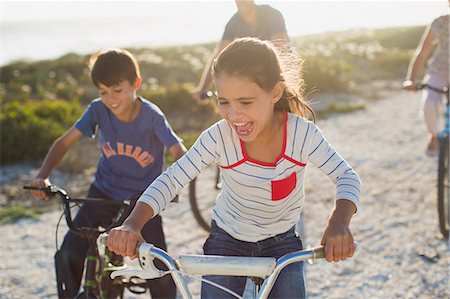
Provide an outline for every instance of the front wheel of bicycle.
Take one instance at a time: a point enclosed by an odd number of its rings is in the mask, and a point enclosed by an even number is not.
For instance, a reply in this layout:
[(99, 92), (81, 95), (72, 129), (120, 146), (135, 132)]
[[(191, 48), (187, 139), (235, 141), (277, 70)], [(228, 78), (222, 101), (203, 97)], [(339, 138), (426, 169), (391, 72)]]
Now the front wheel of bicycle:
[(450, 194), (449, 190), (450, 186), (449, 181), (449, 136), (445, 136), (440, 143), (439, 153), (438, 176), (438, 208), (439, 224), (440, 230), (442, 234), (446, 240), (449, 236), (450, 218)]
[(205, 231), (210, 232), (211, 230), (211, 213), (215, 200), (221, 189), (220, 176), (220, 171), (219, 167), (208, 167), (192, 181), (189, 186), (189, 198), (191, 207), (194, 217), (198, 223)]

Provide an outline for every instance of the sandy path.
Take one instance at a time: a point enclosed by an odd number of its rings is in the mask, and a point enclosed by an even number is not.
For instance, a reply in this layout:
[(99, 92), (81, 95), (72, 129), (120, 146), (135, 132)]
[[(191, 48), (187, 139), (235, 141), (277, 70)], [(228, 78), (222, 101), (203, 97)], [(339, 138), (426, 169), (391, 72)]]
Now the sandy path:
[[(363, 192), (361, 208), (352, 221), (352, 228), (355, 238), (360, 244), (359, 250), (352, 260), (337, 264), (320, 261), (307, 268), (308, 292), (310, 298), (446, 298), (450, 296), (449, 285), (449, 249), (438, 230), (435, 193), (436, 161), (424, 155), (426, 133), (418, 112), (420, 95), (399, 92), (388, 95), (382, 100), (368, 104), (366, 110), (344, 115), (336, 115), (317, 123), (329, 140), (359, 173), (363, 181)], [(53, 267), (54, 239), (54, 227), (60, 212), (52, 212), (42, 216), (39, 221), (25, 220), (2, 226), (0, 232), (0, 298), (56, 298)], [(325, 176), (312, 166), (307, 177), (305, 219), (306, 244), (317, 245), (320, 241), (321, 233), (333, 204), (334, 191), (333, 185)], [(187, 199), (187, 194), (185, 189), (180, 202), (164, 212), (164, 226), (170, 250), (175, 255), (182, 253), (200, 253), (206, 234), (198, 228), (191, 215)], [(198, 282), (190, 282), (192, 292), (198, 297)]]

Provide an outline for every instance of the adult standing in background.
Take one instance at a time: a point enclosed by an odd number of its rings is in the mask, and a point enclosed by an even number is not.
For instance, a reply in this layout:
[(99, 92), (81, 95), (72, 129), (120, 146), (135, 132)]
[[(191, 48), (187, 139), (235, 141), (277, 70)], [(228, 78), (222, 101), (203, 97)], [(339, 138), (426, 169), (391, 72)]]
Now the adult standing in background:
[[(438, 88), (449, 86), (449, 14), (434, 19), (431, 24), (426, 27), (420, 42), (410, 62), (404, 86), (407, 90), (417, 91), (417, 81), (424, 68), (425, 63), (428, 61), (428, 68), (424, 81), (431, 86)], [(443, 99), (443, 95), (433, 90), (425, 90), (423, 98), (423, 109), (424, 119), (430, 136), (426, 152), (428, 156), (433, 156), (437, 154), (438, 148), (438, 125), (439, 113)], [(432, 51), (436, 45), (435, 52)], [(431, 59), (428, 59), (432, 53)]]
[(213, 60), (220, 52), (236, 38), (245, 37), (256, 37), (263, 40), (270, 40), (276, 46), (281, 48), (286, 47), (289, 41), (284, 19), (282, 15), (279, 11), (268, 5), (256, 5), (253, 0), (235, 0), (236, 6), (238, 11), (233, 15), (226, 25), (221, 41), (216, 47), (211, 57), (203, 70), (202, 76), (196, 89), (192, 94), (195, 100), (199, 103), (202, 99), (205, 92), (208, 88), (212, 80), (210, 71)]

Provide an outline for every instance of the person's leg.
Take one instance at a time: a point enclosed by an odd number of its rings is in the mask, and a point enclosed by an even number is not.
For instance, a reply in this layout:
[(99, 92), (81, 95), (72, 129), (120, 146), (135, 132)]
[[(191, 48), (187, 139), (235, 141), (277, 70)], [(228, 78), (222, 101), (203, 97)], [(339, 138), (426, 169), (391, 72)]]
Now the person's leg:
[[(77, 235), (70, 231), (68, 231), (60, 248), (55, 255), (55, 263), (58, 292), (59, 298), (73, 298), (79, 291), (84, 268), (84, 260), (88, 250), (89, 244), (88, 240)], [(113, 207), (106, 208), (105, 205), (83, 204), (74, 219), (73, 222), (76, 227), (95, 227), (105, 220), (113, 217), (117, 208)], [(105, 196), (94, 187), (90, 187), (87, 197), (98, 198), (105, 198)]]
[[(429, 139), (427, 149), (427, 153), (430, 155), (437, 153), (438, 147), (438, 127), (439, 117), (442, 105), (443, 95), (433, 90), (425, 89), (423, 92), (422, 103), (423, 101), (423, 113), (424, 119), (427, 129), (429, 133)], [(429, 75), (427, 78), (427, 83), (431, 86), (439, 88), (444, 87), (446, 83), (443, 79), (437, 76), (433, 75)]]
[[(221, 229), (213, 221), (212, 226), (212, 230), (203, 247), (205, 255), (242, 256), (250, 256), (252, 243), (236, 240)], [(220, 276), (211, 275), (203, 277), (204, 278), (227, 288), (242, 296), (244, 291), (247, 278), (242, 276), (237, 277), (229, 276)], [(233, 298), (233, 296), (226, 292), (212, 285), (202, 282), (201, 289), (201, 298), (205, 299), (228, 298)]]
[[(299, 262), (290, 265), (283, 269), (277, 279), (269, 295), (270, 299), (278, 298), (282, 299), (295, 298), (297, 299), (306, 298), (306, 292), (305, 279), (303, 269), (303, 262)], [(278, 258), (284, 255), (295, 251), (302, 250), (302, 243), (295, 233), (293, 228), (290, 231), (262, 241), (258, 242), (259, 246), (259, 256), (268, 256)]]
[[(167, 250), (164, 233), (162, 226), (162, 218), (158, 215), (145, 224), (141, 232), (142, 235), (145, 241), (151, 243), (160, 248), (164, 250)], [(154, 299), (165, 298), (176, 298), (176, 288), (172, 278), (169, 274), (164, 277), (157, 279), (148, 280), (148, 284), (152, 298)], [(155, 260), (156, 267), (163, 270), (167, 270), (167, 268), (160, 260)]]

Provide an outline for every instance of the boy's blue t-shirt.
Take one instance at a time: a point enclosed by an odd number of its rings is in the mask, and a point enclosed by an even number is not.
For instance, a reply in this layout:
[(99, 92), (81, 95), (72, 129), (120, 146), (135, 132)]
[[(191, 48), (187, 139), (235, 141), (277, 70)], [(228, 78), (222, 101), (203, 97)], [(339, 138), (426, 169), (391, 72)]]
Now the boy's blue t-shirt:
[(98, 129), (100, 133), (101, 156), (99, 160), (93, 184), (101, 191), (112, 198), (118, 200), (124, 200), (145, 190), (148, 185), (162, 172), (163, 168), (165, 147), (169, 147), (182, 141), (173, 131), (161, 110), (154, 104), (140, 97), (141, 107), (138, 115), (131, 123), (124, 123), (117, 119), (111, 111), (98, 99), (93, 100), (80, 119), (75, 123), (75, 127), (88, 137), (94, 138)]

